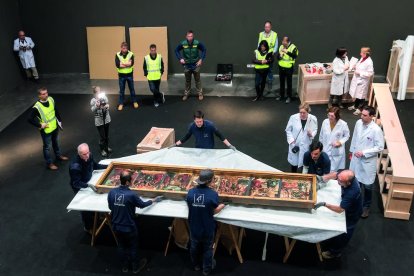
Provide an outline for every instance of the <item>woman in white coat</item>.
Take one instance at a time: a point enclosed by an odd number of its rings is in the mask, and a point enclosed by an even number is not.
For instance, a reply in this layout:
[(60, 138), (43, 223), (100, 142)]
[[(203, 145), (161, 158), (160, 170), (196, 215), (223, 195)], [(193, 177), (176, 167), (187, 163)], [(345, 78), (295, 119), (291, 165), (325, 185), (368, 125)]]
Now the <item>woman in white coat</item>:
[(365, 104), (365, 100), (367, 96), (371, 81), (371, 77), (373, 76), (374, 72), (373, 62), (371, 58), (371, 49), (368, 47), (363, 47), (360, 54), (361, 58), (355, 66), (354, 70), (354, 74), (351, 83), (349, 92), (351, 96), (355, 99), (354, 105), (347, 108), (350, 110), (355, 110), (354, 115), (358, 115), (361, 114), (362, 108)]
[(350, 134), (349, 129), (347, 123), (340, 118), (340, 109), (337, 107), (332, 107), (328, 109), (328, 118), (323, 121), (320, 132), (319, 136), (319, 140), (323, 145), (323, 151), (327, 153), (331, 162), (331, 171), (337, 171), (340, 169), (345, 169), (345, 162), (346, 158), (345, 147), (345, 143), (349, 140)]
[(14, 43), (13, 50), (19, 53), (19, 57), (23, 68), (24, 68), (26, 72), (27, 78), (31, 78), (32, 77), (32, 75), (35, 80), (39, 79), (39, 76), (36, 67), (34, 59), (34, 57), (32, 49), (33, 49), (35, 45), (33, 41), (30, 37), (26, 37), (24, 31), (19, 31), (18, 36), (18, 38), (14, 40)]
[(332, 104), (337, 105), (341, 108), (343, 108), (342, 102), (342, 98), (344, 94), (349, 92), (349, 76), (348, 78), (349, 61), (347, 55), (347, 49), (342, 47), (336, 50), (336, 56), (332, 63), (332, 72), (333, 70), (330, 92), (330, 96), (328, 104), (328, 108), (332, 107)]
[(310, 110), (309, 104), (304, 103), (299, 106), (299, 113), (292, 115), (289, 120), (285, 130), (286, 131), (287, 141), (289, 145), (288, 154), (288, 161), (291, 166), (291, 172), (297, 172), (299, 167), (303, 167), (303, 156), (305, 152), (309, 150), (309, 146), (317, 133), (318, 127), (317, 118), (313, 115), (309, 114)]

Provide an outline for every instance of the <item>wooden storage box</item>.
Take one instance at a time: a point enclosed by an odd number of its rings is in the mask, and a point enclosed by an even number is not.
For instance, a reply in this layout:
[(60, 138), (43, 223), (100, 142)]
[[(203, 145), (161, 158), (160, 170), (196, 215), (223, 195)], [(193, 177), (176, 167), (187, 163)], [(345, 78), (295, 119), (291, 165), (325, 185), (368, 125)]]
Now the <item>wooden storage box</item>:
[[(332, 76), (332, 72), (331, 74), (322, 73), (324, 74), (312, 73), (308, 73), (305, 68), (305, 64), (300, 64), (298, 70), (298, 78), (297, 93), (301, 103), (316, 104), (327, 104), (329, 99)], [(347, 103), (352, 102), (352, 97), (348, 93), (344, 95), (342, 102)], [(349, 81), (351, 82), (353, 76), (353, 72), (349, 72)], [(328, 63), (330, 65), (332, 64)]]
[[(307, 209), (311, 210), (316, 202), (316, 178), (314, 175), (270, 172), (223, 169), (213, 169), (215, 172), (215, 180), (209, 185), (219, 193), (220, 200), (238, 204), (254, 205), (280, 206)], [(96, 185), (97, 191), (104, 194), (119, 184), (119, 175), (122, 170), (127, 169), (133, 171), (131, 190), (137, 191), (141, 196), (152, 197), (163, 195), (167, 198), (181, 200), (185, 199), (188, 190), (195, 186), (195, 181), (198, 177), (200, 172), (203, 168), (198, 167), (158, 165), (138, 163), (112, 162), (105, 171)]]
[[(394, 42), (391, 50), (388, 68), (386, 78), (388, 83), (390, 87), (391, 92), (398, 92), (399, 86), (399, 76), (400, 70), (398, 62), (398, 58), (402, 49), (399, 47), (397, 47)], [(414, 52), (413, 54), (412, 62), (411, 64), (410, 75), (407, 86), (407, 93), (406, 98), (413, 98), (414, 94), (409, 93), (414, 91)]]
[(173, 128), (164, 128), (152, 127), (148, 134), (145, 137), (137, 146), (137, 153), (144, 153), (146, 152), (158, 150), (162, 148), (165, 148), (175, 143), (175, 132)]

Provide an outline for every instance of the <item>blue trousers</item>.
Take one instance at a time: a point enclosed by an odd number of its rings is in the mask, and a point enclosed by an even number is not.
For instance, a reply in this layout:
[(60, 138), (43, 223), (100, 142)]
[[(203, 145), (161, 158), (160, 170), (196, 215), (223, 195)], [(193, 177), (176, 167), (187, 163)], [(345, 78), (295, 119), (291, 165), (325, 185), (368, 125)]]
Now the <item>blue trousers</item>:
[(154, 102), (160, 103), (161, 104), (163, 102), (162, 95), (159, 89), (161, 81), (162, 80), (154, 80), (152, 81), (148, 81), (150, 90), (153, 94), (154, 98)]
[(364, 184), (360, 182), (361, 191), (364, 190), (363, 203), (363, 207), (365, 208), (369, 208), (371, 204), (372, 200), (372, 193), (373, 185), (375, 184), (369, 184), (371, 185)]
[(43, 143), (43, 154), (46, 161), (46, 164), (49, 165), (52, 163), (50, 152), (51, 147), (53, 147), (54, 153), (57, 158), (61, 156), (60, 149), (58, 143), (58, 128), (52, 132), (47, 134), (42, 131), (40, 131)]
[(123, 76), (119, 76), (119, 89), (120, 87), (119, 96), (119, 101), (118, 103), (123, 105), (124, 103), (125, 87), (127, 82), (130, 92), (131, 100), (133, 103), (136, 102), (136, 98), (134, 86), (134, 81), (132, 76), (127, 76), (129, 77)]
[(115, 234), (117, 238), (118, 242), (118, 251), (121, 262), (123, 267), (128, 266), (129, 262), (131, 262), (133, 267), (137, 265), (138, 264), (137, 251), (138, 234), (137, 231), (127, 232), (123, 232), (115, 231)]
[(213, 257), (213, 253), (214, 233), (213, 235), (200, 238), (190, 235), (190, 242), (191, 240), (190, 251), (191, 259), (194, 266), (201, 266), (202, 265), (203, 271), (209, 273), (212, 269)]

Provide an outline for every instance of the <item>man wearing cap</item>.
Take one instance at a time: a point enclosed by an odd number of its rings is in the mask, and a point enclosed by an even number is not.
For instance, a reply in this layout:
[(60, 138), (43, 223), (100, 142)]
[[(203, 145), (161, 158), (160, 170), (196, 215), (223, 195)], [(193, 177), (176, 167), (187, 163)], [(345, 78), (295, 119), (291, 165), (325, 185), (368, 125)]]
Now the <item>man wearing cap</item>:
[(185, 143), (193, 134), (196, 140), (195, 145), (196, 148), (211, 149), (215, 148), (214, 147), (214, 135), (220, 138), (221, 141), (229, 148), (236, 151), (236, 148), (232, 145), (230, 143), (216, 127), (213, 122), (204, 119), (204, 115), (202, 111), (196, 111), (194, 114), (194, 122), (190, 124), (187, 134), (181, 139), (176, 142), (173, 146), (178, 146)]
[(194, 188), (190, 189), (187, 195), (186, 200), (189, 209), (188, 222), (189, 222), (191, 246), (190, 247), (190, 255), (195, 271), (203, 270), (203, 275), (209, 275), (214, 267), (213, 254), (213, 246), (216, 224), (213, 216), (221, 211), (226, 206), (223, 204), (219, 204), (219, 200), (218, 193), (209, 187), (210, 184), (214, 178), (214, 172), (209, 169), (200, 171), (200, 176), (196, 181), (198, 185)]
[(128, 170), (123, 170), (120, 176), (121, 185), (118, 187), (111, 190), (108, 194), (107, 200), (109, 208), (111, 211), (111, 221), (114, 232), (117, 238), (120, 256), (122, 264), (122, 272), (128, 272), (129, 264), (131, 261), (133, 273), (135, 274), (142, 270), (148, 261), (144, 258), (138, 262), (136, 245), (138, 237), (136, 224), (135, 223), (135, 211), (136, 207), (140, 208), (144, 208), (161, 201), (163, 197), (159, 196), (151, 200), (143, 201), (135, 192), (130, 190), (129, 187), (131, 183), (131, 172)]

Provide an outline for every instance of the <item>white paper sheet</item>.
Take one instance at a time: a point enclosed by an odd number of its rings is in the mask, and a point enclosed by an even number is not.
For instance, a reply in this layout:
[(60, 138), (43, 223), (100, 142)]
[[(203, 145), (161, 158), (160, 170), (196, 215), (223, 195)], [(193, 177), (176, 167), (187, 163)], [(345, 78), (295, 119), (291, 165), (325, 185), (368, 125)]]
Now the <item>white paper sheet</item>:
[[(312, 212), (289, 210), (278, 208), (238, 206), (229, 205), (221, 212), (215, 216), (216, 220), (226, 223), (242, 227), (271, 233), (313, 243), (319, 242), (346, 232), (345, 215), (333, 212), (324, 207)], [(238, 151), (226, 150), (207, 150), (187, 148), (172, 148), (116, 159), (118, 161), (141, 162), (156, 164), (186, 165), (227, 169), (247, 169), (265, 171), (279, 171)], [(96, 194), (88, 187), (78, 192), (67, 208), (67, 210), (109, 212), (107, 201), (107, 194)], [(138, 209), (136, 214), (176, 218), (188, 218), (188, 209), (185, 201), (165, 200), (152, 206), (142, 209)], [(340, 188), (336, 181), (331, 181), (317, 193), (318, 201), (323, 201), (333, 204), (340, 204)], [(89, 183), (95, 184), (104, 171), (95, 171)], [(105, 160), (100, 163), (109, 163), (111, 160)]]
[(354, 69), (354, 68), (358, 61), (358, 59), (354, 57), (352, 57), (349, 62), (349, 68), (350, 70)]

